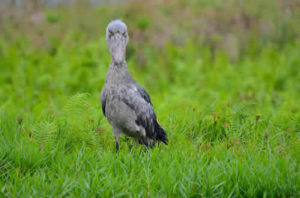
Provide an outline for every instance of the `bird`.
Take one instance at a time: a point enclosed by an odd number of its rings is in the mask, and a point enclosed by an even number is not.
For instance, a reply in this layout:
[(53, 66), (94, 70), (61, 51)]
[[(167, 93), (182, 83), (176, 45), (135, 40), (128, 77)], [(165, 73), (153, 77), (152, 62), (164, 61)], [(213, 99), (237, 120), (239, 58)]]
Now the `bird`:
[(122, 134), (134, 138), (137, 145), (141, 144), (151, 148), (155, 146), (156, 142), (162, 142), (168, 146), (168, 140), (167, 133), (163, 127), (159, 124), (149, 95), (142, 86), (137, 83), (132, 77), (129, 72), (126, 61), (126, 47), (129, 41), (129, 37), (126, 24), (121, 19), (116, 19), (109, 23), (106, 29), (106, 40), (111, 57), (110, 65), (106, 75), (105, 83), (101, 91), (101, 102), (102, 112), (112, 127), (114, 135), (117, 153), (119, 150), (119, 136)]

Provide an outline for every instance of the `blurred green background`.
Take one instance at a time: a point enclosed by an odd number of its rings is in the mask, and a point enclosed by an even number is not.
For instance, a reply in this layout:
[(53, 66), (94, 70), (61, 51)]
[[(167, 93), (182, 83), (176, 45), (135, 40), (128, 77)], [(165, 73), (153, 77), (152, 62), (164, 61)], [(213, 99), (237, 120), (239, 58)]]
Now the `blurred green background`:
[[(0, 196), (7, 197), (220, 197), (300, 197), (299, 153), (300, 147), (300, 4), (298, 0), (232, 0), (228, 1), (214, 0), (191, 1), (176, 0), (172, 1), (160, 0), (146, 1), (136, 0), (126, 1), (1, 0), (0, 5)], [(127, 49), (127, 61), (130, 73), (150, 94), (159, 122), (168, 131), (169, 146), (160, 145), (150, 150), (143, 147), (137, 147), (131, 139), (121, 137), (120, 153), (115, 153), (112, 130), (101, 111), (100, 94), (110, 62), (110, 58), (105, 39), (105, 27), (114, 18), (122, 19), (128, 26), (130, 39)]]

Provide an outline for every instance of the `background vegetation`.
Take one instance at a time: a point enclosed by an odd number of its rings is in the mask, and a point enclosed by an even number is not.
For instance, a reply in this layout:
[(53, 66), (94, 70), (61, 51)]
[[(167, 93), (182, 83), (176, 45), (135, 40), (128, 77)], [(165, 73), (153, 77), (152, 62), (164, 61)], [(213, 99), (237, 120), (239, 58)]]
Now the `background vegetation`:
[[(292, 0), (212, 1), (162, 1), (156, 0), (151, 2), (135, 1), (119, 4), (101, 4), (96, 6), (82, 0), (71, 5), (44, 6), (41, 2), (33, 1), (18, 5), (1, 5), (0, 12), (0, 196), (7, 197), (198, 197), (300, 197), (299, 153), (300, 147), (299, 135), (300, 129), (300, 28), (300, 3)], [(128, 24), (130, 40), (127, 52), (129, 70), (134, 78), (149, 91), (160, 122), (169, 134), (169, 146), (160, 145), (150, 150), (136, 146), (132, 139), (122, 138), (120, 154), (115, 153), (114, 140), (111, 128), (102, 114), (99, 96), (110, 60), (105, 40), (105, 27), (113, 17), (121, 18)]]

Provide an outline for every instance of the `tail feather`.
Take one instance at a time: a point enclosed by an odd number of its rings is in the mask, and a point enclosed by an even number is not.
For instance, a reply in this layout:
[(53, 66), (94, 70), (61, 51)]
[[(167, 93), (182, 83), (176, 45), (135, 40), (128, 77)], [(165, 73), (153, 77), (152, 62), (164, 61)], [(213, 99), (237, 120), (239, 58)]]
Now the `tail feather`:
[(157, 132), (156, 140), (160, 141), (167, 145), (168, 145), (168, 140), (166, 131), (160, 126), (158, 122), (156, 122), (156, 134)]

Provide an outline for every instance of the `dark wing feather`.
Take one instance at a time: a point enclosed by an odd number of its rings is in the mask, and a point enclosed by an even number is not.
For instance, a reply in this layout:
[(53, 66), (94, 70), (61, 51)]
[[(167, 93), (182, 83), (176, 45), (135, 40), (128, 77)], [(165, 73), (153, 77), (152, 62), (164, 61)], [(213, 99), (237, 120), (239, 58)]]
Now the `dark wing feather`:
[(102, 111), (104, 115), (105, 116), (106, 116), (105, 113), (106, 100), (101, 100)]
[(149, 95), (143, 87), (136, 83), (135, 82), (136, 89), (137, 87), (138, 92), (143, 99), (147, 102), (151, 104), (151, 106), (153, 106)]
[(106, 104), (106, 100), (107, 96), (106, 95), (106, 91), (104, 87), (101, 92), (101, 97), (100, 95), (101, 99), (101, 103), (102, 111), (105, 117), (106, 115), (105, 112), (106, 114), (105, 110)]

